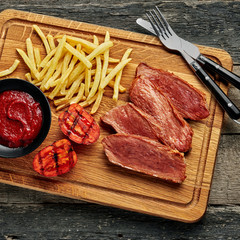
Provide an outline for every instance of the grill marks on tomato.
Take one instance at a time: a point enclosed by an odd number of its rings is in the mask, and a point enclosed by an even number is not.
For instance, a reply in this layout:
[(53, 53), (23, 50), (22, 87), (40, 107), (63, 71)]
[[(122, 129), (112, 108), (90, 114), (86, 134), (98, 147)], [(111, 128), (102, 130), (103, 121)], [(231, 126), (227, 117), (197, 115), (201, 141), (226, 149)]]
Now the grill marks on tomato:
[(72, 168), (74, 167), (77, 161), (77, 157), (76, 153), (73, 149), (69, 140), (65, 139), (62, 139), (57, 141), (38, 152), (33, 161), (33, 167), (35, 171), (44, 176), (51, 177), (63, 174), (67, 172)]
[(59, 166), (58, 163), (58, 156), (55, 152), (53, 155), (53, 157), (55, 161), (56, 167), (57, 173), (58, 171)]
[[(57, 141), (41, 150), (35, 157), (33, 161), (33, 167), (35, 171), (42, 175), (47, 177), (51, 177), (63, 174), (67, 172), (74, 167), (77, 161), (77, 156), (76, 152), (72, 149), (71, 142), (67, 139), (63, 139), (58, 141)], [(90, 114), (83, 109), (80, 105), (76, 104), (72, 104), (67, 110), (59, 115), (58, 122), (61, 129), (63, 133), (69, 137), (73, 141), (77, 143), (86, 144), (90, 144), (96, 141), (99, 137), (100, 133), (100, 129), (98, 125)]]
[(99, 137), (100, 133), (100, 129), (98, 125), (90, 114), (81, 107), (81, 106), (77, 104), (73, 104), (65, 111), (60, 114), (58, 119), (59, 125), (63, 133), (66, 135), (73, 141), (80, 144), (85, 144), (87, 145), (95, 142)]

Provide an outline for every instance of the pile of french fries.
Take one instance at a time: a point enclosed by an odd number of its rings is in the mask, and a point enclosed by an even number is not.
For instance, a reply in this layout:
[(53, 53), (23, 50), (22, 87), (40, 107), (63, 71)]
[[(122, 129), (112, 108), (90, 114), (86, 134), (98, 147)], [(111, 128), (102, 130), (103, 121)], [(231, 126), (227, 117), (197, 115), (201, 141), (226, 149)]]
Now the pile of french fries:
[(53, 100), (57, 110), (62, 109), (73, 103), (79, 103), (83, 108), (92, 104), (91, 114), (94, 114), (99, 108), (106, 85), (113, 88), (113, 99), (117, 101), (119, 92), (124, 92), (127, 90), (120, 84), (123, 68), (132, 60), (129, 57), (132, 49), (127, 49), (121, 59), (110, 58), (110, 49), (113, 45), (108, 31), (106, 32), (104, 42), (100, 43), (96, 35), (93, 36), (93, 42), (81, 38), (65, 35), (54, 36), (50, 35), (45, 36), (41, 29), (37, 25), (33, 25), (33, 28), (37, 33), (41, 39), (45, 48), (46, 56), (41, 60), (40, 48), (34, 47), (30, 38), (26, 38), (26, 53), (20, 49), (16, 49), (28, 67), (30, 71), (25, 75), (27, 80), (39, 87), (49, 99)]

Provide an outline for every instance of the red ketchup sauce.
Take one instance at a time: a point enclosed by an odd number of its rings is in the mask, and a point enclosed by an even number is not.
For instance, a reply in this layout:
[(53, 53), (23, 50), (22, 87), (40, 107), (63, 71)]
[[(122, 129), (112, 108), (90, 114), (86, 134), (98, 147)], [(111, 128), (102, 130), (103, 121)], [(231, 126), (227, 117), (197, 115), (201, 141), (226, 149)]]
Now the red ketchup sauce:
[(11, 148), (24, 147), (28, 145), (35, 139), (39, 132), (41, 128), (42, 124), (42, 111), (39, 103), (35, 101), (32, 96), (25, 92), (15, 90), (3, 91), (5, 92), (0, 93), (0, 144)]

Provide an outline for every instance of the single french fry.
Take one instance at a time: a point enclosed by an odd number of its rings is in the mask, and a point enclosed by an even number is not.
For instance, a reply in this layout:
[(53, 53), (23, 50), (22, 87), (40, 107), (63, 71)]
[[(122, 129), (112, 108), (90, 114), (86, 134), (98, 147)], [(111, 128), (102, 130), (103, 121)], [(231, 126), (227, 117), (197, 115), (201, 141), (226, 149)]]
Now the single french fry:
[(17, 51), (20, 55), (28, 67), (32, 73), (35, 79), (39, 80), (39, 73), (34, 65), (26, 54), (23, 50), (17, 48), (16, 51), (17, 49)]
[(65, 48), (80, 60), (87, 68), (91, 68), (92, 66), (91, 62), (82, 54), (70, 45), (71, 44), (66, 43), (65, 46)]
[(82, 62), (78, 62), (73, 70), (70, 75), (69, 78), (68, 86), (72, 84), (79, 74), (80, 75), (85, 69), (85, 67), (83, 63)]
[[(113, 58), (109, 56), (108, 61), (110, 63), (119, 63), (120, 61), (120, 59)], [(104, 60), (104, 56), (102, 54), (101, 56), (101, 60)]]
[[(121, 60), (116, 58), (110, 57), (109, 58), (109, 63), (119, 63), (120, 61)], [(82, 50), (88, 54), (89, 54), (94, 50), (90, 49), (83, 48)], [(101, 56), (101, 60), (104, 60), (104, 56), (102, 54)]]
[(40, 49), (35, 47), (33, 48), (35, 61), (36, 63), (36, 67), (39, 72), (40, 68), (41, 58)]
[(57, 66), (55, 71), (51, 78), (50, 77), (44, 86), (47, 91), (50, 87), (53, 87), (57, 85), (55, 82), (55, 80), (59, 78), (62, 71), (62, 69), (63, 61), (60, 61)]
[(97, 98), (97, 94), (95, 94), (91, 99), (87, 100), (84, 101), (79, 103), (82, 107), (86, 107), (92, 104)]
[(72, 57), (72, 53), (68, 52), (67, 52), (64, 57), (63, 60), (62, 70), (62, 74), (67, 71), (68, 67)]
[(89, 93), (90, 86), (91, 80), (91, 70), (87, 68), (85, 70), (85, 96), (88, 97)]
[(54, 100), (54, 105), (57, 106), (65, 104), (70, 100), (68, 99), (64, 96), (65, 97), (60, 98), (56, 100)]
[(37, 25), (33, 25), (34, 30), (35, 30), (41, 39), (45, 47), (45, 49), (47, 53), (47, 55), (50, 51), (50, 47), (48, 42), (45, 36), (42, 31)]
[[(66, 96), (64, 94), (63, 96), (60, 92), (60, 90), (54, 97), (62, 98)], [(50, 99), (49, 96), (52, 92), (53, 91), (47, 91), (43, 93), (45, 94), (45, 96)], [(52, 98), (51, 100), (53, 100)]]
[[(120, 82), (122, 75), (122, 73), (123, 69), (121, 69), (116, 75), (114, 85), (114, 89), (113, 100), (117, 101), (118, 99), (119, 90)], [(127, 49), (123, 56), (121, 60), (123, 61), (127, 59), (128, 59), (129, 55), (131, 54), (132, 50), (130, 47), (129, 49)]]
[(50, 67), (52, 63), (53, 59), (51, 59), (44, 67), (40, 72), (39, 79), (39, 81), (42, 81), (45, 75)]
[[(93, 84), (91, 89), (87, 98), (87, 100), (91, 99), (95, 94), (97, 91), (101, 80), (101, 76), (102, 66), (100, 55), (96, 56), (96, 71)], [(94, 42), (97, 46), (98, 44), (98, 40), (96, 36), (94, 36)]]
[(27, 38), (26, 40), (27, 54), (30, 60), (35, 67), (36, 69), (36, 66), (34, 54), (32, 42), (30, 38)]
[(55, 98), (53, 97), (57, 97), (56, 96), (60, 91), (62, 87), (62, 81), (59, 81), (58, 83), (53, 90), (49, 95), (48, 98), (52, 100)]
[[(88, 48), (89, 50), (89, 48), (93, 50), (98, 46), (93, 43), (84, 39), (78, 37), (68, 36), (67, 37), (67, 42), (71, 43), (71, 42), (76, 44), (80, 44), (79, 43), (84, 47)], [(58, 36), (55, 37), (57, 38), (62, 38), (62, 36), (60, 35)]]
[(16, 59), (13, 64), (12, 66), (5, 70), (1, 71), (0, 72), (0, 77), (6, 76), (10, 74), (15, 71), (15, 70), (20, 62), (20, 61)]
[[(120, 84), (119, 87), (119, 92), (122, 93), (126, 92), (127, 89)], [(114, 82), (116, 81), (112, 80), (111, 80), (108, 85), (109, 87), (114, 88)]]
[(69, 106), (69, 102), (67, 102), (61, 105), (57, 106), (56, 110), (58, 111), (68, 106)]
[(32, 82), (35, 86), (39, 87), (41, 83), (40, 82), (36, 82), (34, 79)]
[(131, 60), (131, 58), (127, 58), (129, 59), (126, 59), (122, 61), (116, 66), (114, 68), (105, 78), (102, 83), (100, 87), (102, 89), (104, 89), (109, 83), (116, 75), (119, 71), (125, 67), (127, 63), (129, 63)]
[(54, 39), (52, 35), (50, 33), (49, 35), (48, 33), (47, 38), (50, 48), (50, 50), (52, 50), (56, 48), (54, 41)]
[[(109, 49), (107, 49), (107, 51), (106, 49), (104, 53), (103, 64), (101, 78), (101, 85), (102, 83), (103, 82), (105, 77), (106, 77), (107, 70), (109, 62)], [(110, 35), (108, 31), (107, 31), (105, 35), (105, 42), (106, 42), (110, 40)]]
[(67, 92), (66, 97), (67, 99), (71, 99), (73, 96), (77, 91), (78, 90), (81, 83), (83, 79), (80, 79), (80, 78), (74, 82), (71, 86), (69, 90)]
[(84, 96), (83, 97), (85, 86), (85, 84), (83, 83), (81, 83), (79, 91), (76, 97), (71, 100), (70, 103), (71, 104), (80, 102), (83, 98)]
[(96, 112), (97, 112), (97, 111), (99, 107), (103, 96), (104, 90), (102, 90), (100, 89), (96, 95), (97, 95), (97, 97), (93, 106), (90, 113), (93, 114)]
[(106, 41), (108, 42), (104, 42), (95, 48), (87, 57), (87, 58), (90, 62), (92, 59), (106, 51), (107, 49), (113, 46), (113, 42), (111, 41)]
[(83, 47), (82, 49), (85, 53), (89, 54), (95, 49), (93, 49), (89, 47), (90, 48), (86, 47)]
[(26, 73), (25, 76), (27, 80), (28, 81), (32, 83), (33, 82), (31, 76), (31, 74), (30, 73)]

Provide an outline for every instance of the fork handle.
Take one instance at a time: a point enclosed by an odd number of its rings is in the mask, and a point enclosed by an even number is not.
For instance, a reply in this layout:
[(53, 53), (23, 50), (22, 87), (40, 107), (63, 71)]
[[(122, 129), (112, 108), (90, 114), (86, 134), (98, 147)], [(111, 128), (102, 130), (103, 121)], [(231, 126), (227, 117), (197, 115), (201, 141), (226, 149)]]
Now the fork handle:
[(218, 102), (227, 113), (232, 119), (236, 120), (240, 118), (240, 111), (237, 107), (227, 96), (216, 83), (202, 68), (196, 61), (193, 61), (191, 64), (193, 70), (197, 76), (208, 88), (213, 94)]
[(221, 77), (229, 82), (237, 88), (240, 89), (240, 77), (233, 73), (229, 71), (215, 62), (210, 59), (206, 57), (201, 54), (200, 54), (197, 59), (200, 62), (208, 69), (213, 71), (221, 76)]

